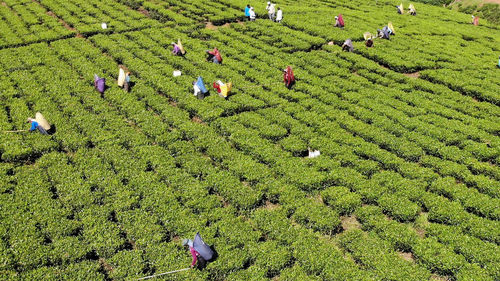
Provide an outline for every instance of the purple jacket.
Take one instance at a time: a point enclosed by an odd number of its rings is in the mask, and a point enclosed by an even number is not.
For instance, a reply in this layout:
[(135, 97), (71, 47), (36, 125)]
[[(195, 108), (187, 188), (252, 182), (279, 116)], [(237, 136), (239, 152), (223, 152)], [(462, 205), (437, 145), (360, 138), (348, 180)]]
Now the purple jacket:
[(172, 53), (176, 55), (180, 54), (181, 51), (178, 45), (176, 44), (174, 44), (174, 47)]

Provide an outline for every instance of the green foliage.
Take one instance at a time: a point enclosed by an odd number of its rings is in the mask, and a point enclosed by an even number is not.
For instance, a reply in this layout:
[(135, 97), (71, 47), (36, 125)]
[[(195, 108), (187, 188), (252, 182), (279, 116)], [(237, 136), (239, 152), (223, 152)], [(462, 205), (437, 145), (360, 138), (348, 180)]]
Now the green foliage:
[[(322, 1), (281, 3), (285, 18), (280, 24), (269, 21), (262, 3), (250, 1), (257, 11), (257, 22), (243, 22), (244, 0), (188, 1), (119, 0), (113, 1), (5, 0), (0, 10), (0, 130), (27, 130), (26, 118), (40, 110), (57, 129), (54, 135), (44, 136), (37, 132), (0, 133), (0, 274), (7, 280), (126, 280), (187, 267), (192, 257), (180, 242), (198, 232), (219, 254), (203, 271), (191, 270), (170, 276), (172, 280), (427, 280), (431, 272), (455, 280), (499, 280), (498, 246), (500, 239), (498, 201), (500, 197), (498, 84), (495, 66), (498, 48), (498, 29), (483, 20), (477, 28), (469, 24), (470, 16), (427, 5), (417, 5), (418, 16), (396, 15), (393, 2), (348, 1), (339, 5)], [(214, 81), (234, 82), (231, 96), (223, 100), (213, 91), (202, 101), (192, 95), (192, 81), (201, 75), (209, 89)], [(389, 40), (375, 40), (375, 48), (364, 48), (361, 33), (383, 26), (390, 17), (398, 34)], [(132, 90), (126, 94), (115, 84), (119, 65), (131, 71)], [(293, 67), (298, 81), (291, 90), (283, 87), (281, 70), (288, 65)], [(221, 66), (205, 62), (205, 49), (219, 48), (225, 61)], [(172, 56), (169, 43), (180, 38), (188, 53), (183, 57)], [(103, 95), (93, 90), (93, 73), (105, 77), (108, 87)], [(332, 28), (332, 15), (342, 13), (347, 23), (343, 30)], [(343, 53), (338, 46), (348, 37), (354, 40), (355, 53)], [(322, 151), (320, 157), (306, 159), (308, 147)], [(416, 262), (401, 260), (399, 251)], [(182, 70), (182, 76), (172, 77), (173, 70)], [(100, 29), (101, 22), (108, 23), (108, 29)], [(341, 221), (341, 215), (355, 222)]]
[(333, 207), (339, 214), (344, 215), (349, 215), (353, 213), (357, 208), (361, 206), (361, 197), (356, 193), (351, 192), (348, 188), (341, 186), (334, 186), (326, 189), (321, 192), (322, 197), (325, 203)]

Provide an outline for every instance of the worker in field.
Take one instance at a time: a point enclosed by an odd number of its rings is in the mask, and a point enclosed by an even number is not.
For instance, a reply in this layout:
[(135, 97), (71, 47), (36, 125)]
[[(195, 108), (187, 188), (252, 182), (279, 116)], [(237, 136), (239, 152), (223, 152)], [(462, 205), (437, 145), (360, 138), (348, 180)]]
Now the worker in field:
[(28, 118), (27, 121), (31, 126), (29, 130), (31, 132), (38, 130), (42, 135), (46, 135), (50, 134), (48, 132), (51, 128), (50, 124), (47, 121), (40, 112), (37, 112), (34, 119), (32, 118)]
[(276, 22), (281, 23), (281, 22), (283, 18), (283, 13), (280, 7), (278, 7), (277, 12), (276, 18)]
[(397, 7), (396, 5), (397, 9), (398, 14), (403, 14), (404, 12), (403, 4), (402, 3), (398, 6)]
[(123, 87), (123, 90), (128, 93), (130, 89), (130, 72), (126, 72), (125, 75), (125, 79)]
[(378, 37), (384, 39), (390, 40), (390, 36), (392, 31), (386, 26), (383, 27), (385, 28), (381, 29), (383, 30), (377, 29)]
[(251, 8), (249, 4), (247, 4), (247, 6), (245, 8), (244, 13), (245, 11), (245, 15), (248, 21), (249, 19), (250, 21), (250, 8)]
[(287, 68), (283, 70), (283, 74), (284, 82), (287, 88), (290, 89), (292, 89), (291, 88), (295, 82), (295, 79), (293, 71), (291, 67), (289, 66), (287, 66)]
[(196, 81), (193, 81), (193, 86), (194, 96), (201, 100), (204, 99), (205, 95), (208, 91), (205, 86), (203, 80), (201, 76), (199, 76)]
[(479, 17), (477, 17), (473, 15), (472, 16), (472, 24), (476, 26), (480, 25), (479, 24)]
[(211, 51), (207, 50), (206, 52), (208, 56), (207, 57), (207, 61), (211, 61), (217, 64), (221, 64), (222, 62), (222, 58), (218, 49), (216, 48), (215, 48)]
[(267, 5), (266, 10), (268, 11), (268, 15), (270, 20), (273, 21), (275, 20), (275, 12), (276, 14), (275, 8), (275, 4), (270, 2), (267, 2)]
[(217, 81), (213, 83), (214, 90), (215, 89), (216, 89), (220, 97), (227, 98), (229, 93), (231, 92), (232, 87), (232, 83), (230, 82), (226, 84), (221, 81), (222, 80), (217, 80)]
[(100, 78), (96, 73), (94, 76), (94, 85), (97, 91), (101, 93), (101, 94), (104, 93), (106, 87), (105, 82), (105, 78)]
[(415, 16), (416, 16), (416, 10), (413, 4), (410, 4), (409, 7), (409, 14)]
[(253, 7), (251, 7), (249, 13), (250, 22), (251, 21), (255, 21), (256, 19), (256, 14)]
[(363, 34), (365, 41), (365, 46), (368, 47), (372, 47), (373, 45), (373, 37), (371, 33), (370, 32), (366, 32)]
[(177, 44), (173, 42), (171, 44), (173, 47), (172, 53), (177, 56), (184, 56), (186, 52), (185, 51), (180, 40), (179, 38)]
[(347, 39), (343, 44), (342, 46), (342, 50), (345, 51), (349, 52), (353, 52), (354, 48), (353, 49), (353, 44), (351, 39)]
[(498, 62), (497, 67), (500, 68), (500, 55), (499, 58)]
[(130, 72), (125, 72), (125, 71), (121, 66), (119, 69), (119, 74), (117, 82), (118, 86), (124, 89), (125, 92), (129, 92), (130, 86)]
[(194, 239), (194, 241), (189, 239), (183, 239), (182, 246), (188, 246), (192, 257), (192, 262), (190, 266), (192, 268), (196, 267), (200, 270), (205, 269), (207, 261), (210, 261), (216, 257), (216, 254), (212, 248), (205, 243), (201, 237), (199, 233), (197, 233)]
[(344, 22), (343, 17), (340, 13), (338, 16), (335, 16), (335, 22), (336, 20), (334, 27), (338, 27), (342, 29), (344, 28)]

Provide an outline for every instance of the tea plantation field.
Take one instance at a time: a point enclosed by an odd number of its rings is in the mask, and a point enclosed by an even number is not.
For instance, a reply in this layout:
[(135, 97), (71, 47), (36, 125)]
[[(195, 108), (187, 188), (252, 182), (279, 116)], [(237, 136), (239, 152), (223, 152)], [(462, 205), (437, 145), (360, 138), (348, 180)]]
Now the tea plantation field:
[[(396, 14), (397, 1), (278, 0), (285, 19), (280, 24), (267, 20), (266, 1), (244, 0), (0, 0), (0, 223), (0, 280), (127, 280), (188, 267), (192, 258), (181, 244), (182, 238), (192, 238), (198, 231), (219, 255), (203, 272), (195, 269), (157, 278), (167, 280), (500, 280), (500, 69), (496, 66), (500, 52), (500, 27), (481, 19), (479, 26), (470, 25), (470, 15), (416, 2), (417, 16)], [(192, 83), (200, 74), (208, 86), (218, 79), (233, 83), (232, 95), (225, 101), (213, 91), (202, 101), (192, 95)], [(29, 129), (26, 119), (39, 111), (58, 129), (50, 136), (27, 132), (7, 133), (2, 131)], [(391, 21), (396, 33), (390, 40), (376, 39), (373, 49), (364, 46), (363, 31), (374, 32)], [(130, 69), (133, 87), (128, 94), (116, 85), (119, 65)], [(283, 85), (282, 70), (290, 64), (298, 81), (290, 91)], [(205, 49), (219, 48), (224, 64), (216, 65), (205, 61)], [(180, 38), (187, 51), (185, 58), (173, 56), (171, 43)], [(94, 73), (107, 79), (108, 88), (102, 95), (94, 89)], [(258, 19), (254, 22), (245, 21), (243, 10), (247, 3), (255, 7)], [(347, 37), (354, 41), (354, 53), (342, 52), (340, 47)], [(344, 29), (334, 28), (334, 16), (342, 12), (346, 25)], [(319, 157), (307, 158), (308, 147), (321, 152)], [(183, 71), (181, 77), (172, 77), (173, 70)]]

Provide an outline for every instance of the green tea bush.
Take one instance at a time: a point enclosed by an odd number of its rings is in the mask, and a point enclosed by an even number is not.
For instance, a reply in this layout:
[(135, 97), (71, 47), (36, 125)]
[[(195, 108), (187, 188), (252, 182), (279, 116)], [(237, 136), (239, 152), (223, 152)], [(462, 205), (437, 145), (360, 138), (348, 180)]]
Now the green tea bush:
[(348, 188), (341, 186), (334, 186), (326, 189), (321, 192), (322, 197), (325, 202), (326, 203), (334, 208), (341, 215), (349, 215), (353, 213), (356, 209), (360, 207), (362, 202), (361, 200), (361, 196), (356, 193), (351, 192)]

